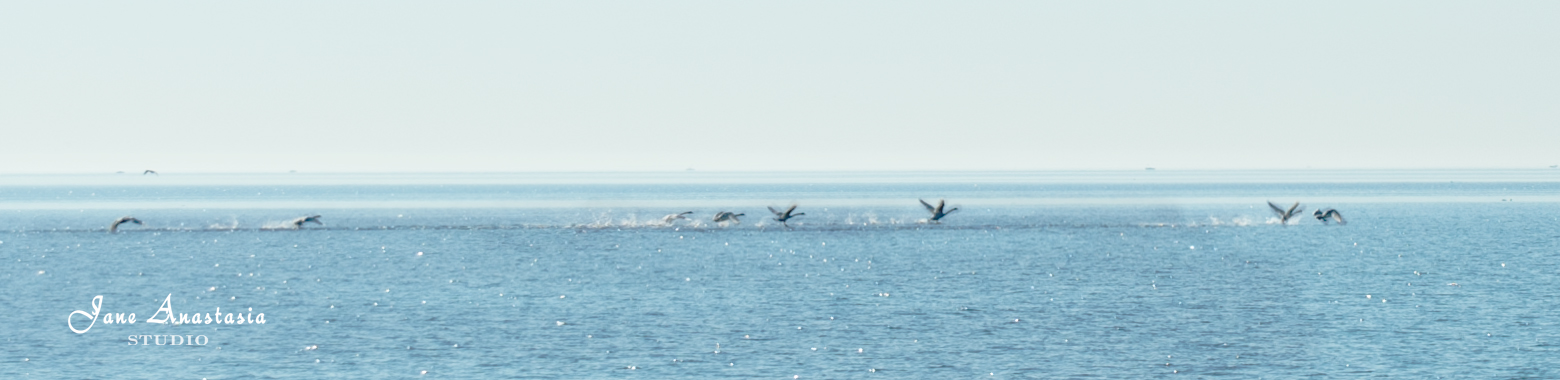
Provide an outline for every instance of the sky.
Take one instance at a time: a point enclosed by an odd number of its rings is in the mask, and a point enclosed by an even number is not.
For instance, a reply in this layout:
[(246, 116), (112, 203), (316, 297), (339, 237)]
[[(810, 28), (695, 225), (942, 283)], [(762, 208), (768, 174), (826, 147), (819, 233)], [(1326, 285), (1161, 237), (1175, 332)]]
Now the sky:
[(424, 2), (373, 1), (149, 2), (0, 2), (0, 173), (263, 172), (849, 171), (1108, 170), (1496, 168), (1546, 168), (1560, 159), (1560, 1), (1467, 2), (1407, 1), (1343, 2), (986, 1)]

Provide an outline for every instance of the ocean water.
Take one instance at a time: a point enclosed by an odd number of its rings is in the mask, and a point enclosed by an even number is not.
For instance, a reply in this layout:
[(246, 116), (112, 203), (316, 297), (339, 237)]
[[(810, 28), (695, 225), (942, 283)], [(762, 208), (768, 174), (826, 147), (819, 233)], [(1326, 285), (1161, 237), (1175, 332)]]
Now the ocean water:
[[(1300, 376), (1430, 378), (1560, 378), (1560, 170), (1466, 171), (1405, 171), (933, 173), (633, 173), (354, 175), (0, 175), (0, 374), (7, 378), (894, 378), (1288, 378)], [(1305, 204), (1302, 218), (1280, 225), (1264, 202)], [(928, 223), (918, 198), (960, 208), (941, 223)], [(764, 208), (794, 204), (805, 214), (782, 226)], [(1322, 224), (1309, 211), (1328, 206), (1342, 211), (1348, 225)], [(717, 211), (745, 212), (740, 224), (721, 225), (708, 220)], [(127, 214), (146, 222), (109, 234), (107, 223)], [(201, 323), (151, 323), (164, 313), (201, 316)], [(318, 213), (325, 224), (292, 229), (289, 220)], [(694, 210), (693, 219), (664, 225), (663, 215)]]

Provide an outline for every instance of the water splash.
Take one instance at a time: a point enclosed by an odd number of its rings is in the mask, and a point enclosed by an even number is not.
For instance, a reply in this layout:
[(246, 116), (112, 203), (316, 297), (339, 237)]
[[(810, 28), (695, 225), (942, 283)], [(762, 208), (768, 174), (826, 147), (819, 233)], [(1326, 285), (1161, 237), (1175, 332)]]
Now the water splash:
[(225, 224), (220, 222), (211, 224), (206, 228), (209, 230), (228, 230), (230, 231), (239, 229), (239, 223), (236, 217), (232, 217), (230, 221)]

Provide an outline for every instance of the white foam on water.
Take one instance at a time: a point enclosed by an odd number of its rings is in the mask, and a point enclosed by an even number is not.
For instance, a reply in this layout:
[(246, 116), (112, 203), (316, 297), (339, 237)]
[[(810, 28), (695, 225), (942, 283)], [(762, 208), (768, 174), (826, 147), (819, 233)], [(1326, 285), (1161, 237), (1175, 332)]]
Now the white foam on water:
[(272, 221), (263, 223), (260, 229), (263, 230), (292, 230), (299, 229), (299, 226), (295, 225), (290, 221)]

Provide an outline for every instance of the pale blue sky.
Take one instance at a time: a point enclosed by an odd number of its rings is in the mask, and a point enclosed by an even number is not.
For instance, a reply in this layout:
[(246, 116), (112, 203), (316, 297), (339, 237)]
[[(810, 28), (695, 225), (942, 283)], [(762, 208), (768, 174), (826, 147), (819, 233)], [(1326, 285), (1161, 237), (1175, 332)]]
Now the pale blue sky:
[(1560, 2), (905, 2), (188, 2), (3, 2), (0, 12), (0, 173), (137, 171), (150, 168), (166, 172), (519, 171), (808, 170), (957, 170), (1335, 168), (1541, 168), (1560, 161)]

